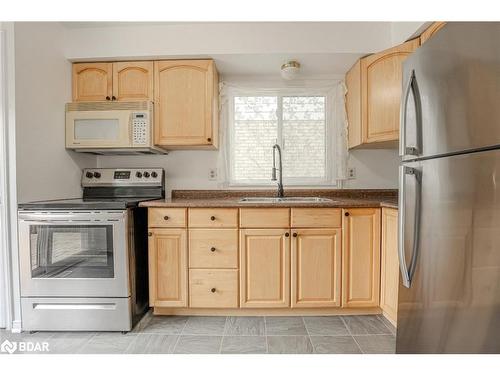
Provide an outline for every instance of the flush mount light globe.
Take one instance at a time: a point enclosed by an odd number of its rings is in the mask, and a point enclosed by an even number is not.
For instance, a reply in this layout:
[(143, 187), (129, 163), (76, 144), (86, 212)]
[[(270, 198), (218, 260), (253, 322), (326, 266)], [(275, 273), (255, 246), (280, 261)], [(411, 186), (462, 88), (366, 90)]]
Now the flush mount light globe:
[(291, 80), (295, 79), (299, 75), (300, 67), (301, 66), (299, 62), (294, 60), (290, 61), (289, 61), (281, 66), (281, 74), (282, 78), (287, 80)]

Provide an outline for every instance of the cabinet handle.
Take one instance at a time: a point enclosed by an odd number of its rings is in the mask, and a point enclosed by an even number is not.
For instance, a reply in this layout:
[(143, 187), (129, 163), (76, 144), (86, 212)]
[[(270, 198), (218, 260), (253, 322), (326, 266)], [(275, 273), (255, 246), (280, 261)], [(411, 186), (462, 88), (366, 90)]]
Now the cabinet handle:
[(349, 212), (345, 212), (345, 216), (349, 216), (350, 215)]
[(211, 247), (210, 251), (213, 252), (217, 251), (216, 250), (216, 248), (215, 247)]
[(111, 98), (108, 96), (106, 96), (106, 100), (110, 100)]
[(211, 138), (207, 138), (207, 141), (210, 142), (213, 140)]
[(297, 233), (293, 233), (293, 237), (297, 237)]
[(215, 221), (215, 216), (211, 216), (210, 219), (211, 221)]
[(112, 96), (112, 99), (113, 101), (117, 99), (116, 98), (115, 96)]
[(152, 236), (152, 232), (148, 232), (148, 236), (152, 237), (150, 236)]
[(216, 288), (212, 288), (211, 291), (213, 293), (217, 292), (216, 291)]
[(285, 233), (285, 237), (289, 237), (290, 234), (287, 232)]
[(168, 220), (169, 218), (169, 216), (164, 216), (164, 220)]

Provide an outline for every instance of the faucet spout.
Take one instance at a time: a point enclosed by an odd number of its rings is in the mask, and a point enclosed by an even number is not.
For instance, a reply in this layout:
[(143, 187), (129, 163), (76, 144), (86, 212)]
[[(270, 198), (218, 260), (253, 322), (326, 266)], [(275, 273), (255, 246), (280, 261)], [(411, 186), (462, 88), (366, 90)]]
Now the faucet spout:
[(277, 183), (277, 189), (278, 187), (277, 196), (280, 197), (284, 197), (284, 191), (282, 179), (282, 157), (280, 145), (276, 144), (274, 145), (273, 146), (273, 161), (272, 176), (271, 180), (273, 181), (277, 181), (277, 177), (276, 174), (277, 170), (276, 165), (276, 151), (278, 151), (279, 165), (279, 179)]

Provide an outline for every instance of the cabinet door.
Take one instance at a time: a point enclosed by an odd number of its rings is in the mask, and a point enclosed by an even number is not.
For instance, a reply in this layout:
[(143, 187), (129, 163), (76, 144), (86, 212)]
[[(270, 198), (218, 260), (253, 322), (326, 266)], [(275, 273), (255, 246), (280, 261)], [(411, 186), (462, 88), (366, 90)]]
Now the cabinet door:
[(149, 61), (142, 61), (138, 62), (119, 62), (113, 63), (113, 95), (116, 101), (140, 101), (153, 100), (153, 62)]
[(379, 306), (380, 264), (380, 218), (381, 214), (379, 208), (358, 208), (354, 209), (343, 210), (343, 228), (342, 261), (342, 307), (374, 307)]
[(187, 266), (187, 254), (186, 229), (150, 229), (149, 244), (149, 282), (150, 306), (165, 307), (187, 307), (187, 281), (188, 277)]
[(399, 138), (399, 128), (400, 106), (402, 91), (402, 63), (419, 45), (419, 38), (379, 53), (371, 55), (361, 59), (361, 77), (362, 137), (364, 143), (381, 142), (393, 141), (394, 146)]
[(391, 321), (395, 323), (397, 319), (398, 296), (399, 278), (398, 246), (397, 242), (398, 236), (397, 229), (398, 231), (398, 212), (396, 209), (382, 208), (382, 229), (381, 274), (381, 288), (380, 305), (384, 312)]
[(103, 101), (110, 100), (112, 95), (112, 63), (74, 63), (72, 69), (73, 101)]
[(425, 30), (420, 36), (420, 44), (422, 44), (429, 40), (432, 36), (442, 28), (446, 23), (447, 22), (435, 22)]
[(278, 307), (288, 307), (290, 303), (290, 239), (288, 229), (246, 229), (240, 231), (240, 307), (267, 307), (271, 308)]
[(292, 245), (291, 278), (292, 278), (291, 307), (331, 307), (340, 306), (341, 280), (341, 248), (340, 229), (300, 229), (293, 230)]
[(155, 121), (154, 132), (156, 145), (173, 147), (180, 146), (217, 146), (218, 90), (218, 79), (213, 60), (172, 60), (170, 61), (155, 61), (154, 66), (155, 83), (154, 87), (155, 97)]

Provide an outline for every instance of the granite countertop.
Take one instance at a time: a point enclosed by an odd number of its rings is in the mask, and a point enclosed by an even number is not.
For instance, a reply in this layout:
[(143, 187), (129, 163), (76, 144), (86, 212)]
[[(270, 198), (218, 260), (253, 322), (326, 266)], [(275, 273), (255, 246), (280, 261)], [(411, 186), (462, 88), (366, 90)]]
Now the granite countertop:
[(365, 189), (344, 189), (330, 190), (322, 189), (320, 190), (289, 190), (285, 192), (285, 196), (290, 197), (319, 197), (328, 198), (332, 200), (328, 202), (311, 202), (303, 203), (295, 202), (277, 203), (269, 202), (263, 203), (249, 202), (241, 202), (240, 199), (244, 197), (274, 197), (276, 194), (275, 190), (177, 190), (172, 191), (172, 198), (148, 201), (142, 202), (140, 205), (144, 207), (336, 207), (340, 208), (353, 207), (379, 207), (398, 208), (397, 195), (397, 190)]

